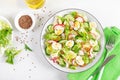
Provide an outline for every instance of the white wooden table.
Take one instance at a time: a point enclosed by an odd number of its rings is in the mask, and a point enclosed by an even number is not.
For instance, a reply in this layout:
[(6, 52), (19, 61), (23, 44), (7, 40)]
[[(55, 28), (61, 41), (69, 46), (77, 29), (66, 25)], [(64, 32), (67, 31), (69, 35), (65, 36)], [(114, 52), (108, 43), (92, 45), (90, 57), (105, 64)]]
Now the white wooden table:
[[(0, 80), (67, 80), (66, 75), (68, 74), (57, 70), (50, 65), (44, 58), (40, 49), (40, 45), (39, 41), (41, 29), (44, 22), (53, 14), (57, 11), (64, 9), (71, 8), (79, 8), (87, 11), (94, 15), (100, 22), (101, 23), (103, 27), (108, 26), (120, 26), (120, 9), (119, 11), (120, 3), (119, 5), (120, 1), (118, 0), (46, 0), (46, 2), (43, 8), (36, 10), (32, 10), (27, 7), (26, 6), (23, 1), (24, 0), (0, 0), (0, 15), (5, 17), (9, 19), (13, 26), (14, 33), (13, 36), (14, 36), (13, 41), (13, 45), (19, 49), (23, 49), (23, 50), (20, 54), (16, 56), (14, 65), (7, 64), (1, 56), (0, 59)], [(39, 21), (33, 31), (25, 33), (22, 33), (17, 30), (14, 25), (14, 18), (17, 13), (21, 11), (21, 10), (28, 11), (30, 11), (34, 13), (39, 14), (41, 19), (43, 20)], [(33, 52), (25, 51), (24, 50), (24, 42), (28, 44), (33, 50)], [(19, 40), (16, 39), (20, 38), (19, 39)]]

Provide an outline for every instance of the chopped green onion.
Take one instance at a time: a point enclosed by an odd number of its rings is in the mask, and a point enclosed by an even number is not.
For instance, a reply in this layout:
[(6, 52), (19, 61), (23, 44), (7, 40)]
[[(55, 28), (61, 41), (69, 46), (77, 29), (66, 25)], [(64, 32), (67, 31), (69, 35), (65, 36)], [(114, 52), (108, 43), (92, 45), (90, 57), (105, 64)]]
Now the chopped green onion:
[(7, 57), (6, 62), (12, 64), (14, 64), (14, 60), (13, 62), (15, 56), (21, 52), (21, 50), (17, 50), (14, 48), (7, 48), (4, 52), (5, 56)]
[(25, 51), (26, 50), (27, 52), (27, 50), (32, 51), (32, 50), (26, 43), (24, 46)]

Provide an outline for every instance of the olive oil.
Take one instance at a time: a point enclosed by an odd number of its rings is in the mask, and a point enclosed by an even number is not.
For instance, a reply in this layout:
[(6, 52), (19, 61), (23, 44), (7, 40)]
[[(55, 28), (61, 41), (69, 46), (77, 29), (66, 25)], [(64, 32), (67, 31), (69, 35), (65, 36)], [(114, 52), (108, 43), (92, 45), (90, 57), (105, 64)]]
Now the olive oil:
[(45, 1), (46, 0), (25, 0), (25, 2), (29, 8), (35, 9), (39, 9), (40, 8), (44, 5)]

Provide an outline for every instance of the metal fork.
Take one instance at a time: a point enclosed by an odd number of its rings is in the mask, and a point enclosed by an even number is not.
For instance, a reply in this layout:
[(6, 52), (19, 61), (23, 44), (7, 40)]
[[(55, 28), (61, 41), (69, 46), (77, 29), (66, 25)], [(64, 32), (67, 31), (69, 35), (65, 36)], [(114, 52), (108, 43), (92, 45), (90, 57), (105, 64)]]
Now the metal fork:
[[(98, 80), (101, 80), (101, 77), (104, 69), (104, 65), (108, 63), (113, 57), (115, 57), (115, 54), (114, 56), (113, 54), (111, 59), (111, 56), (108, 57), (108, 52), (113, 48), (115, 43), (115, 39), (114, 35), (110, 35), (108, 40), (107, 41), (106, 46), (107, 52), (104, 62), (100, 65), (101, 66), (97, 68), (92, 74), (93, 75), (89, 75), (91, 76), (87, 79), (90, 80), (100, 71), (100, 74)], [(108, 59), (109, 59), (109, 60), (108, 61)]]
[[(106, 46), (106, 48), (108, 52), (114, 47), (115, 41), (115, 37), (111, 35), (109, 38), (111, 38), (107, 41)], [(108, 55), (108, 54), (107, 53), (107, 55)]]

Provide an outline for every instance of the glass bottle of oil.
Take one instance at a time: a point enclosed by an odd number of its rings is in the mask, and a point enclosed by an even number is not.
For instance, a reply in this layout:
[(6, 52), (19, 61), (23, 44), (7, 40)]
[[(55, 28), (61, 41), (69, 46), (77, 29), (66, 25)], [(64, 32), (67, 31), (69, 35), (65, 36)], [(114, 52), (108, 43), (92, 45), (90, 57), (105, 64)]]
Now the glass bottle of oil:
[(44, 5), (45, 1), (46, 0), (25, 0), (25, 2), (29, 8), (36, 9), (40, 8)]

